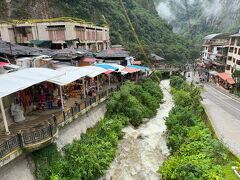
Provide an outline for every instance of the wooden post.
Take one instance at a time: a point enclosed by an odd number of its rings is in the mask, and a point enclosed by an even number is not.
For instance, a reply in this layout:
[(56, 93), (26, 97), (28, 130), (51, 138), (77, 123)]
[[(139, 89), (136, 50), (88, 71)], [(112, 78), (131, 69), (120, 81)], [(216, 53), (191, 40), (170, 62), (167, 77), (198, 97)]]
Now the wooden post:
[(109, 84), (109, 88), (111, 84), (110, 74), (108, 76)]
[(136, 82), (138, 82), (138, 72), (136, 72)]
[(83, 88), (84, 96), (84, 100), (86, 97), (86, 92), (85, 79), (83, 78), (82, 80), (83, 84)]
[(97, 76), (97, 92), (99, 92), (99, 76)]
[(2, 113), (3, 120), (6, 132), (7, 135), (11, 134), (10, 133), (8, 126), (7, 120), (6, 117), (5, 110), (3, 104), (2, 98), (0, 98), (1, 114)]
[(62, 86), (60, 86), (60, 95), (61, 99), (62, 109), (64, 112), (64, 102), (63, 97)]

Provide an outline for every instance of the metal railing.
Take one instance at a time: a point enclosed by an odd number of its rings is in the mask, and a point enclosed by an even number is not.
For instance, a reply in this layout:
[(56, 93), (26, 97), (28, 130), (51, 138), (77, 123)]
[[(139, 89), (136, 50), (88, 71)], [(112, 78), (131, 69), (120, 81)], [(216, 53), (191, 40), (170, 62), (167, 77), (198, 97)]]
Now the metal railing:
[(43, 141), (53, 137), (56, 133), (59, 125), (62, 123), (67, 121), (72, 118), (80, 112), (89, 107), (93, 104), (100, 101), (102, 99), (106, 97), (115, 91), (119, 90), (121, 84), (117, 84), (116, 86), (99, 92), (96, 96), (92, 97), (85, 98), (84, 100), (80, 102), (76, 102), (74, 106), (67, 109), (59, 113), (52, 115), (49, 119), (42, 122), (32, 127), (26, 128), (17, 133), (10, 138), (1, 143), (0, 144), (0, 160), (1, 160), (9, 154), (14, 151), (18, 149), (22, 149)]
[(102, 99), (106, 97), (115, 91), (119, 90), (120, 86), (120, 84), (118, 84), (115, 86), (102, 91), (98, 92), (96, 96), (90, 97), (88, 97), (84, 99), (79, 102), (76, 101), (74, 106), (67, 109), (63, 111), (63, 121), (58, 121), (58, 124), (60, 124), (67, 121), (72, 118), (80, 112), (85, 109), (89, 107), (95, 103), (100, 101)]
[(54, 116), (47, 121), (47, 123), (38, 125), (38, 126), (33, 127), (28, 130), (23, 130), (19, 132), (15, 135), (9, 139), (4, 142), (0, 144), (0, 160), (10, 153), (18, 149), (24, 148), (29, 145), (32, 145), (45, 139), (53, 137), (54, 135), (57, 131), (57, 125), (55, 119), (54, 121)]

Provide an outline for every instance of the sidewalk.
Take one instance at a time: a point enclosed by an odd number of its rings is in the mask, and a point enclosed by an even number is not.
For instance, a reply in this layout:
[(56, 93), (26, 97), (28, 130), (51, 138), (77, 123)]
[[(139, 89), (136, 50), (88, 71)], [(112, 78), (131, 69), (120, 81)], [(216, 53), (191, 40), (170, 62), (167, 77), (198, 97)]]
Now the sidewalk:
[(221, 86), (220, 86), (217, 84), (212, 83), (208, 83), (206, 84), (214, 88), (224, 94), (235, 100), (240, 102), (240, 97), (237, 96), (233, 94), (229, 93), (229, 91), (225, 89)]
[(209, 118), (216, 134), (219, 140), (221, 140), (232, 152), (234, 154), (238, 157), (240, 157), (240, 140), (239, 136), (240, 124), (240, 120), (239, 116), (240, 112), (240, 103), (239, 98), (232, 98), (232, 95), (227, 92), (216, 85), (214, 86), (209, 84), (205, 84), (204, 88), (204, 92), (202, 94), (203, 99), (202, 103)]

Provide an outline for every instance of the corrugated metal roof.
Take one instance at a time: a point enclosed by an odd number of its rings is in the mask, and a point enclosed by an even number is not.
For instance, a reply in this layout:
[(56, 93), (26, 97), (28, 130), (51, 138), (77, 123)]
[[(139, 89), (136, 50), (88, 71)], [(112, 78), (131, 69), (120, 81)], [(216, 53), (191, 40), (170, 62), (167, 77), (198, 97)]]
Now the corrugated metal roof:
[(121, 48), (111, 48), (100, 52), (96, 54), (96, 57), (105, 58), (122, 58), (129, 57), (129, 52), (124, 50)]
[(204, 40), (221, 39), (227, 39), (225, 38), (229, 37), (230, 34), (224, 33), (217, 33), (215, 34), (211, 34), (204, 37)]
[(229, 37), (240, 37), (240, 33), (236, 33), (238, 34), (234, 34)]

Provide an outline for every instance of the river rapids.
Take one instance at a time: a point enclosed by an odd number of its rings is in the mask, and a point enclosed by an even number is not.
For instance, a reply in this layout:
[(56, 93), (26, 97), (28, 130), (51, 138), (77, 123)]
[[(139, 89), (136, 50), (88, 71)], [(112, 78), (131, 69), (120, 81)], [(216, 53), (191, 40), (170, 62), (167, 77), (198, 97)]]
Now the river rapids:
[(160, 105), (156, 116), (152, 118), (147, 120), (147, 122), (136, 129), (133, 126), (129, 126), (123, 129), (125, 135), (120, 142), (118, 149), (117, 156), (113, 162), (110, 168), (103, 179), (110, 180), (157, 180), (162, 178), (158, 172), (159, 167), (169, 155), (169, 151), (166, 143), (166, 139), (165, 134), (166, 130), (165, 119), (174, 105), (170, 91), (169, 80), (163, 80), (160, 85), (163, 91), (164, 97), (164, 103)]

